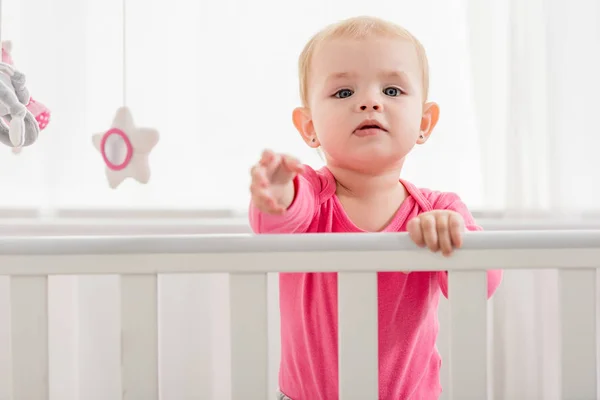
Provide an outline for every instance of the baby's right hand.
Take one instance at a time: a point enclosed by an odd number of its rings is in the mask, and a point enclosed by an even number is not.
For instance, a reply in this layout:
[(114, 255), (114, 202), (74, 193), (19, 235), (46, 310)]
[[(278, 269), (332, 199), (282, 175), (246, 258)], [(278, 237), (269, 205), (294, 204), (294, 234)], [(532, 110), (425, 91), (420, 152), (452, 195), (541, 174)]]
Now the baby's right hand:
[(279, 215), (284, 213), (291, 204), (295, 195), (294, 190), (293, 180), (297, 174), (302, 172), (303, 168), (299, 161), (291, 156), (276, 154), (266, 149), (262, 155), (261, 159), (251, 170), (252, 182), (250, 188), (252, 199), (252, 203), (261, 211), (265, 213)]

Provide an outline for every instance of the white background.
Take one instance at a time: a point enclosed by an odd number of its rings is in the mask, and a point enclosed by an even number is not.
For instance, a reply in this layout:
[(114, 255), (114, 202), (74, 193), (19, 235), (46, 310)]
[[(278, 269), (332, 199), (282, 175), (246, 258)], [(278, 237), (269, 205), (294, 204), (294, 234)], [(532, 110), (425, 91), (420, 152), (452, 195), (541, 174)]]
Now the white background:
[(145, 186), (129, 180), (117, 190), (108, 189), (100, 156), (91, 144), (91, 134), (108, 129), (116, 109), (123, 104), (122, 0), (93, 1), (89, 0), (4, 0), (3, 38), (13, 41), (15, 65), (27, 74), (31, 95), (52, 109), (52, 121), (35, 145), (16, 157), (0, 149), (0, 178), (11, 195), (0, 198), (0, 206), (89, 207), (227, 208), (246, 209), (248, 200), (248, 171), (265, 147), (293, 154), (316, 167), (322, 165), (319, 156), (302, 142), (291, 121), (291, 112), (298, 104), (297, 57), (308, 38), (324, 25), (349, 16), (364, 14), (386, 17), (411, 29), (426, 46), (431, 62), (431, 99), (440, 103), (443, 116), (429, 145), (416, 151), (407, 164), (405, 177), (422, 186), (457, 191), (474, 207), (484, 207), (480, 158), (472, 96), (465, 8), (461, 1), (377, 2), (342, 1), (289, 3), (270, 0), (206, 2), (142, 0), (127, 0), (125, 89), (136, 123), (157, 128), (161, 134), (161, 141), (151, 154), (152, 181)]
[[(531, 214), (543, 212), (570, 216), (598, 212), (600, 173), (598, 107), (600, 75), (600, 2), (584, 0), (569, 5), (563, 0), (484, 2), (477, 0), (434, 0), (410, 1), (306, 0), (298, 3), (269, 0), (239, 1), (129, 0), (127, 4), (127, 72), (122, 75), (122, 3), (118, 0), (3, 0), (2, 37), (13, 41), (15, 65), (27, 74), (32, 95), (53, 110), (52, 121), (35, 145), (14, 156), (8, 148), (0, 149), (1, 210), (5, 216), (14, 216), (13, 207), (47, 211), (74, 208), (85, 210), (124, 209), (124, 216), (143, 209), (224, 209), (245, 210), (248, 203), (248, 169), (265, 147), (291, 153), (314, 166), (320, 166), (319, 156), (303, 144), (291, 123), (291, 111), (298, 103), (296, 61), (302, 46), (317, 29), (338, 19), (361, 14), (381, 16), (407, 26), (424, 43), (431, 63), (431, 100), (441, 103), (441, 120), (430, 142), (410, 156), (403, 176), (419, 186), (457, 192), (473, 210)], [(556, 398), (556, 364), (538, 365), (539, 356), (556, 361), (556, 332), (545, 329), (556, 324), (556, 275), (546, 272), (509, 272), (494, 301), (494, 336), (507, 364), (496, 364), (496, 398)], [(137, 124), (159, 128), (162, 139), (151, 155), (152, 180), (145, 186), (129, 180), (116, 190), (108, 189), (101, 160), (91, 143), (91, 135), (107, 129), (117, 108), (122, 105), (123, 85)], [(116, 340), (117, 281), (98, 277), (79, 281), (80, 304), (70, 303), (78, 319), (80, 352), (76, 360), (95, 360), (104, 367), (118, 366), (118, 354), (98, 350), (98, 340)], [(185, 334), (181, 343), (196, 343), (194, 349), (204, 351), (221, 343), (207, 341), (208, 330), (184, 330), (195, 306), (223, 298), (218, 281), (197, 277), (195, 281), (173, 280), (164, 295), (165, 334)], [(180, 379), (193, 379), (205, 371), (187, 357), (190, 347), (171, 348), (171, 362), (190, 363), (190, 376), (162, 375), (167, 389), (177, 400), (187, 386)], [(79, 366), (83, 394), (95, 393), (103, 399), (117, 389), (115, 381), (95, 383), (98, 371)], [(208, 306), (200, 309), (216, 318), (222, 309)], [(92, 311), (104, 317), (86, 319)], [(206, 379), (207, 388), (221, 383)], [(99, 384), (107, 393), (93, 388)]]

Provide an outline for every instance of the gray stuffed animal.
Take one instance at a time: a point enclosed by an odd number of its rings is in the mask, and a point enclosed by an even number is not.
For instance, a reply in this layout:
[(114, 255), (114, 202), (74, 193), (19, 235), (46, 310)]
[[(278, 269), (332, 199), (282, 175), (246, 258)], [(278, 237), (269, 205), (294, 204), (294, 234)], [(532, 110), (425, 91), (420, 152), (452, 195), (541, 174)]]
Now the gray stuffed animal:
[(29, 92), (25, 85), (25, 76), (10, 65), (0, 61), (0, 142), (10, 147), (22, 147), (29, 146), (37, 140), (40, 131), (39, 126), (35, 118), (31, 112), (27, 110), (26, 106), (29, 102), (30, 98)]

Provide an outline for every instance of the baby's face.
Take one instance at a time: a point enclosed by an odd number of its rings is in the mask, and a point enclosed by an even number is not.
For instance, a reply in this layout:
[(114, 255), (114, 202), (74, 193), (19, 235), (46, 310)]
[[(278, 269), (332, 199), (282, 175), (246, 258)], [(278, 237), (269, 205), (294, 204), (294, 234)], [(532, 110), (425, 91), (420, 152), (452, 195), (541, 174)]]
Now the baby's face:
[[(414, 45), (407, 41), (395, 38), (373, 38), (364, 40), (337, 39), (326, 42), (314, 54), (308, 87), (310, 111), (314, 129), (329, 165), (357, 169), (377, 169), (401, 166), (405, 157), (419, 139), (423, 106), (422, 71)], [(378, 126), (384, 129), (372, 128), (360, 129), (361, 123)]]

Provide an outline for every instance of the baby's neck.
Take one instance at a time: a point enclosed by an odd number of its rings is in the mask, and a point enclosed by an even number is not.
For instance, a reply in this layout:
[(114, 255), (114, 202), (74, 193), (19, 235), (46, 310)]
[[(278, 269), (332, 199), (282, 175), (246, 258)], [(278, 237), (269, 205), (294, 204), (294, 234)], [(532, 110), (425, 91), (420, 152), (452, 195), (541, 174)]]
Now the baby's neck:
[(336, 180), (336, 192), (337, 196), (350, 197), (363, 200), (368, 200), (382, 197), (386, 198), (390, 196), (395, 197), (404, 193), (404, 187), (399, 181), (400, 169), (389, 170), (376, 175), (357, 171), (329, 167)]
[(330, 169), (336, 179), (336, 194), (347, 216), (353, 224), (364, 231), (377, 232), (382, 230), (389, 225), (401, 205), (408, 196), (406, 189), (399, 181), (399, 170), (390, 171), (375, 175), (371, 175), (354, 171)]

